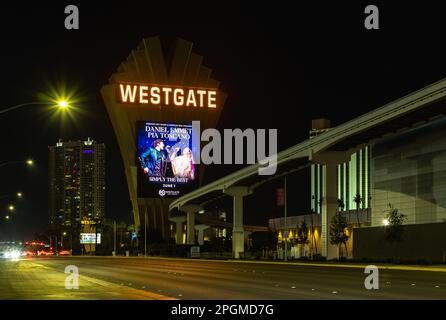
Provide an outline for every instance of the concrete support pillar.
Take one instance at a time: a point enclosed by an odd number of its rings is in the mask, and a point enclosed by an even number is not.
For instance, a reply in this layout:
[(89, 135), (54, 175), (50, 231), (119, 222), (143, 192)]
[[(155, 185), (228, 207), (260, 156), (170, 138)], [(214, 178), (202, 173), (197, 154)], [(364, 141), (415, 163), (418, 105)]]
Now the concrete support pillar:
[(189, 246), (195, 244), (195, 213), (202, 209), (199, 205), (188, 204), (180, 207), (180, 210), (186, 212), (187, 214), (187, 231), (186, 242)]
[(322, 255), (328, 260), (337, 258), (337, 247), (330, 244), (329, 230), (332, 218), (336, 213), (338, 209), (337, 180), (337, 165), (350, 160), (350, 153), (346, 152), (332, 151), (327, 151), (320, 153), (311, 155), (311, 159), (312, 161), (323, 165), (323, 190), (321, 226), (321, 245)]
[(323, 168), (323, 174), (324, 196), (322, 200), (322, 231), (321, 238), (322, 256), (325, 256), (328, 260), (337, 258), (337, 248), (335, 245), (331, 245), (329, 236), (330, 224), (333, 217), (336, 213), (338, 208), (337, 207), (338, 203), (337, 200), (337, 182), (336, 177), (337, 169), (337, 165), (332, 163), (327, 163)]
[(203, 245), (204, 243), (204, 230), (208, 229), (211, 226), (203, 224), (198, 224), (200, 225), (196, 225), (195, 228), (198, 232), (198, 243), (199, 245)]
[(171, 217), (169, 220), (175, 223), (176, 223), (176, 232), (175, 236), (176, 244), (183, 244), (182, 241), (182, 236), (183, 224), (186, 220), (186, 217), (184, 216), (177, 216), (175, 217)]
[(186, 238), (187, 240), (187, 244), (191, 244), (189, 245), (195, 244), (195, 212), (187, 212), (187, 234)]
[(243, 216), (243, 198), (247, 195), (251, 194), (252, 192), (248, 187), (240, 186), (227, 188), (224, 192), (229, 195), (233, 196), (233, 219), (232, 242), (232, 247), (233, 255), (235, 259), (240, 259), (240, 254), (244, 254), (244, 239)]

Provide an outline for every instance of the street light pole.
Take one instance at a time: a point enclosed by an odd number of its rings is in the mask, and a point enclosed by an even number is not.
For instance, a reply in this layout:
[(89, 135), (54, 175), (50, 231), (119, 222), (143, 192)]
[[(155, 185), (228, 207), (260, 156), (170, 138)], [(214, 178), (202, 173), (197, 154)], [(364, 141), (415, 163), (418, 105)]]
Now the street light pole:
[[(1, 199), (9, 198), (14, 196), (14, 194), (9, 194), (7, 195), (1, 195), (0, 198)], [(17, 198), (21, 199), (23, 196), (24, 195), (20, 192), (16, 194)]]
[(25, 103), (17, 105), (4, 109), (0, 110), (0, 114), (3, 114), (16, 109), (27, 106), (34, 105), (39, 105), (44, 104), (46, 103), (38, 102), (27, 102), (29, 103)]
[(287, 261), (287, 240), (288, 236), (287, 225), (287, 180), (285, 176), (284, 181), (284, 219), (285, 229), (284, 233), (285, 237), (285, 250), (284, 261)]
[(13, 106), (3, 109), (0, 110), (0, 114), (2, 114), (21, 108), (26, 106), (37, 105), (50, 105), (55, 104), (60, 108), (65, 108), (69, 107), (69, 105), (67, 101), (63, 100), (58, 100), (60, 101), (48, 102), (36, 102), (38, 101), (32, 102), (24, 103)]
[(144, 255), (146, 258), (147, 254), (147, 210), (145, 213), (145, 229), (144, 227), (145, 231), (143, 232), (145, 232), (144, 239)]
[(20, 160), (18, 161), (9, 161), (2, 163), (0, 163), (0, 168), (8, 165), (15, 164), (24, 163), (28, 165), (28, 166), (32, 166), (33, 162), (32, 160)]

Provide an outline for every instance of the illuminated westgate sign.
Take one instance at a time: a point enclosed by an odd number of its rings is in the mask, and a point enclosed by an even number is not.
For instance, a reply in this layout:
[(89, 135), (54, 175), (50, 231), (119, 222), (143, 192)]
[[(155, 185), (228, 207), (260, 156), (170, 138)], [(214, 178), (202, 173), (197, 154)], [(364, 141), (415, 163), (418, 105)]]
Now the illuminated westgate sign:
[(168, 106), (189, 107), (212, 108), (217, 108), (217, 90), (214, 89), (183, 87), (178, 87), (159, 85), (142, 84), (120, 83), (118, 87), (118, 99), (120, 103), (144, 104), (156, 106)]

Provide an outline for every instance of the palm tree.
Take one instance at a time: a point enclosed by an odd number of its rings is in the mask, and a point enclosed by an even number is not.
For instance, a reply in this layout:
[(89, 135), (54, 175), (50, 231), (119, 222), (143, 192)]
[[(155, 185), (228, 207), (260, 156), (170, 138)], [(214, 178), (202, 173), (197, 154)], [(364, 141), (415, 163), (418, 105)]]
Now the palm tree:
[(345, 205), (342, 199), (338, 199), (337, 202), (338, 207), (338, 211), (340, 212), (344, 211)]
[(363, 200), (360, 194), (359, 193), (357, 194), (356, 195), (353, 200), (356, 204), (356, 212), (358, 227), (360, 227), (359, 210), (360, 205), (363, 201)]
[(300, 244), (300, 248), (301, 252), (300, 253), (301, 257), (303, 257), (305, 252), (305, 245), (309, 243), (308, 234), (308, 226), (304, 219), (299, 226), (299, 224), (298, 223), (296, 232), (297, 234), (297, 243)]
[(346, 254), (348, 257), (347, 248), (347, 243), (349, 236), (346, 231), (347, 231), (348, 225), (346, 218), (338, 211), (332, 218), (330, 222), (329, 234), (330, 236), (330, 243), (337, 246), (337, 250), (338, 260), (340, 260), (340, 251), (341, 245), (344, 245)]
[(316, 240), (314, 234), (315, 230), (314, 225), (314, 217), (315, 211), (311, 209), (310, 208), (311, 222), (311, 254), (313, 258), (313, 255), (318, 253), (317, 250), (317, 245)]

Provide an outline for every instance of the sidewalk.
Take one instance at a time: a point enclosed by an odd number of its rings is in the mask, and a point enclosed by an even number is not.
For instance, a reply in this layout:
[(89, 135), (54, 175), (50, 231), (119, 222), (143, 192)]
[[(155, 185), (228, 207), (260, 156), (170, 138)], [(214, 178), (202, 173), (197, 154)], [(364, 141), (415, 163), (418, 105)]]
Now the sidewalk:
[(247, 263), (262, 264), (274, 264), (287, 265), (306, 266), (325, 267), (348, 268), (353, 268), (364, 269), (368, 266), (372, 265), (376, 266), (380, 269), (389, 270), (421, 271), (438, 272), (446, 272), (446, 265), (402, 265), (386, 263), (376, 262), (361, 263), (347, 262), (340, 262), (342, 263), (334, 262), (313, 262), (311, 261), (305, 262), (287, 261), (289, 262), (279, 261), (269, 261), (247, 260), (227, 260), (233, 262)]

